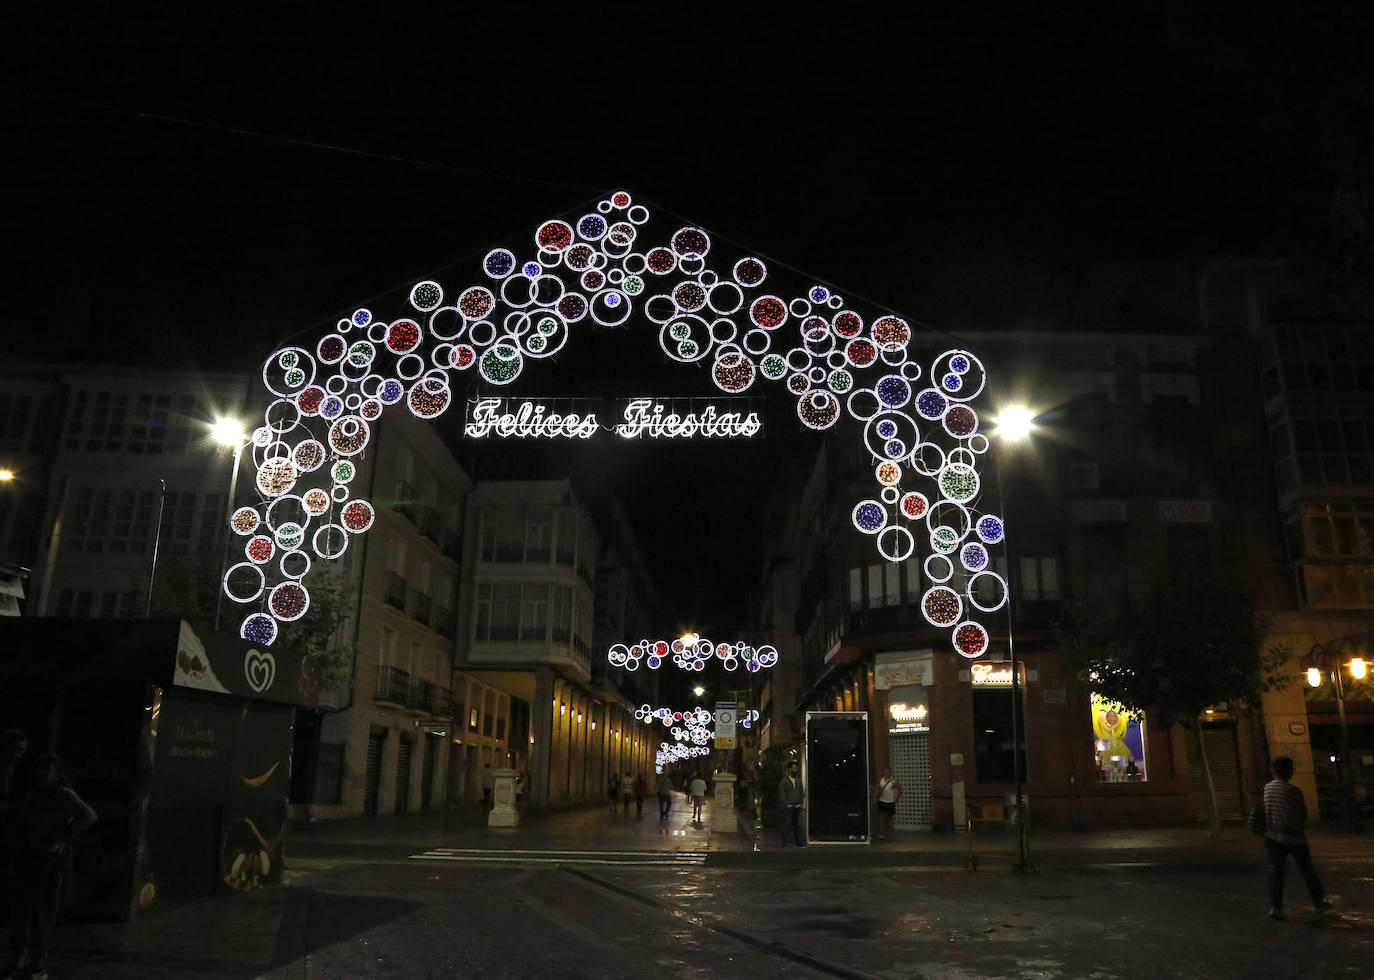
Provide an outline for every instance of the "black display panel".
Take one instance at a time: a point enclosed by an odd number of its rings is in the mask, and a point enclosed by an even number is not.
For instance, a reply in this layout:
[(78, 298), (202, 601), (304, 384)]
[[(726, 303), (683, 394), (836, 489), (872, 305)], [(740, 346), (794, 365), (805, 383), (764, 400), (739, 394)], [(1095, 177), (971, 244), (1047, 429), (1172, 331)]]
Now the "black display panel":
[(807, 712), (806, 744), (807, 840), (818, 843), (849, 842), (858, 843), (867, 842), (869, 837), (869, 795), (867, 714), (863, 712)]

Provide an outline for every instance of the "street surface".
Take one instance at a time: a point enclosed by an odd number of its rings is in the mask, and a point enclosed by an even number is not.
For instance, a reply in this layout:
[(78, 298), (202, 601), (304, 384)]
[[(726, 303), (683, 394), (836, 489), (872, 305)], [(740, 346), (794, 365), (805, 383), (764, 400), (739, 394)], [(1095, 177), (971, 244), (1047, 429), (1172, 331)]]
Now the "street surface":
[(779, 849), (767, 833), (760, 842), (691, 826), (680, 807), (662, 824), (648, 806), (642, 819), (589, 810), (530, 819), (513, 832), (442, 824), (435, 818), (343, 822), (309, 828), (296, 837), (287, 857), (288, 885), (238, 899), (197, 903), (127, 926), (69, 927), (57, 935), (52, 977), (165, 977), (374, 978), (389, 977), (754, 977), (1071, 978), (1309, 978), (1374, 976), (1374, 835), (1315, 835), (1313, 854), (1336, 910), (1320, 919), (1312, 913), (1296, 871), (1289, 869), (1287, 921), (1270, 921), (1262, 846), (1241, 829), (1211, 839), (1196, 830), (1032, 834), (1039, 870), (1020, 874), (1011, 869), (1011, 835), (978, 836), (979, 869), (966, 871), (963, 837), (913, 833), (871, 845)]

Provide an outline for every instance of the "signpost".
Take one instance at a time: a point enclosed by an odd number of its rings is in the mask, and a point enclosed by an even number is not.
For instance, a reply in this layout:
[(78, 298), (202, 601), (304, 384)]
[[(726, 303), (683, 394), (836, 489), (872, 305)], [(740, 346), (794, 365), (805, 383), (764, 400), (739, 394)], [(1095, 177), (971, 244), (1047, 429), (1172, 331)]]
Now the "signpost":
[(736, 745), (736, 721), (738, 709), (737, 701), (717, 701), (715, 708), (715, 720), (716, 724), (714, 746), (718, 749), (734, 749)]

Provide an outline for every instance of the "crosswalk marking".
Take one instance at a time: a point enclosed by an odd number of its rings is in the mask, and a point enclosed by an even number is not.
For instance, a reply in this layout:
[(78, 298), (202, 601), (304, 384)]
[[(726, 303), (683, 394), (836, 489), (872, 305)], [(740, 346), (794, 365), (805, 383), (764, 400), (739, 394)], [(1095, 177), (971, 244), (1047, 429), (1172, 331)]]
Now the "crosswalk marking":
[(409, 859), (467, 863), (595, 864), (602, 865), (673, 866), (684, 867), (705, 865), (706, 852), (578, 851), (548, 850), (500, 850), (453, 848), (441, 847), (411, 855)]

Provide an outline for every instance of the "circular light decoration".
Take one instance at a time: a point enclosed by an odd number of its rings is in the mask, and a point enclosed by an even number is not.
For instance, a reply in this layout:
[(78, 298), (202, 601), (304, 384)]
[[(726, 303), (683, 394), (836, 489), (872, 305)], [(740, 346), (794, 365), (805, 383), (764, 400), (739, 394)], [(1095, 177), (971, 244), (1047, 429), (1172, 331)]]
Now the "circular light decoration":
[(515, 380), (523, 369), (523, 357), (516, 347), (507, 343), (500, 343), (495, 345), (482, 355), (479, 362), (479, 372), (483, 378), (494, 384), (507, 384)]
[(750, 319), (756, 325), (767, 330), (775, 329), (786, 321), (788, 314), (786, 304), (778, 297), (769, 295), (757, 298), (750, 306)]
[(359, 413), (365, 420), (374, 421), (381, 416), (383, 409), (382, 404), (373, 398), (363, 402), (359, 408)]
[(297, 549), (303, 541), (304, 535), (304, 530), (300, 524), (292, 521), (288, 521), (281, 524), (276, 530), (274, 534), (276, 545), (284, 550), (289, 551)]
[(307, 439), (298, 444), (292, 452), (292, 458), (297, 468), (302, 472), (312, 472), (320, 468), (325, 460), (325, 451), (323, 445), (314, 439)]
[(428, 312), (437, 308), (442, 301), (443, 292), (439, 284), (433, 281), (423, 281), (413, 286), (410, 293), (410, 302), (418, 310), (422, 312)]
[(953, 644), (957, 652), (962, 656), (968, 659), (975, 659), (981, 656), (988, 648), (989, 640), (986, 630), (979, 624), (973, 621), (965, 621), (954, 628), (952, 635)]
[(368, 501), (359, 498), (351, 501), (345, 505), (342, 511), (341, 519), (345, 527), (353, 533), (363, 533), (371, 527), (375, 519), (375, 510)]
[(828, 386), (832, 390), (839, 394), (846, 392), (853, 386), (853, 376), (847, 370), (840, 369), (831, 372), (827, 378), (826, 382)]
[(341, 455), (352, 456), (362, 451), (368, 443), (370, 436), (370, 429), (366, 421), (356, 416), (343, 416), (332, 424), (329, 433), (329, 441), (332, 448)]
[(679, 309), (688, 312), (694, 312), (701, 309), (706, 303), (708, 297), (705, 290), (699, 283), (692, 281), (686, 281), (675, 287), (672, 293), (672, 299)]
[(985, 515), (978, 520), (975, 527), (975, 533), (984, 543), (993, 544), (1000, 542), (1004, 536), (1004, 526), (1000, 518), (992, 515)]
[(763, 282), (767, 275), (765, 263), (755, 257), (748, 257), (739, 260), (733, 267), (732, 274), (735, 281), (744, 286), (749, 287), (757, 286)]
[(376, 350), (373, 344), (365, 340), (354, 341), (350, 347), (347, 356), (348, 363), (355, 368), (362, 368), (370, 365), (375, 357)]
[(351, 316), (351, 322), (358, 327), (365, 327), (371, 322), (372, 316), (371, 312), (365, 308), (360, 308)]
[(347, 349), (347, 345), (342, 337), (337, 334), (328, 334), (319, 341), (316, 352), (319, 359), (324, 364), (333, 365), (342, 359)]
[(394, 405), (403, 397), (405, 390), (398, 380), (388, 379), (382, 383), (377, 393), (377, 399), (387, 405)]
[(836, 423), (840, 410), (840, 403), (834, 395), (821, 389), (813, 389), (804, 393), (799, 400), (797, 410), (800, 420), (808, 427), (815, 430), (825, 429)]
[(234, 511), (230, 519), (230, 526), (235, 533), (242, 536), (250, 535), (260, 526), (261, 522), (260, 516), (255, 508), (247, 506), (243, 506)]
[(302, 504), (306, 512), (312, 516), (318, 516), (323, 513), (329, 508), (330, 500), (329, 494), (325, 490), (318, 488), (311, 488), (302, 497)]
[(831, 326), (836, 335), (844, 339), (852, 339), (858, 337), (863, 327), (863, 319), (852, 311), (842, 311), (832, 319)]
[(223, 593), (233, 601), (240, 603), (248, 603), (256, 601), (264, 591), (265, 579), (262, 569), (256, 564), (249, 562), (241, 562), (232, 566), (225, 572), (222, 582)]
[(297, 473), (294, 465), (290, 459), (278, 456), (269, 458), (263, 461), (259, 468), (255, 481), (261, 493), (266, 497), (275, 497), (287, 492), (295, 485)]
[(275, 552), (275, 545), (272, 538), (266, 535), (256, 535), (249, 540), (245, 546), (245, 553), (251, 562), (258, 565), (264, 564), (271, 560)]
[(778, 380), (787, 373), (787, 364), (784, 358), (776, 354), (768, 354), (760, 364), (760, 370), (763, 375), (770, 380)]
[(857, 504), (852, 511), (851, 519), (856, 529), (868, 534), (877, 534), (887, 523), (886, 509), (878, 502), (873, 500), (864, 500)]
[(656, 247), (648, 252), (645, 257), (645, 264), (649, 271), (657, 275), (664, 275), (670, 272), (677, 266), (677, 254), (672, 250), (661, 247)]
[(890, 462), (883, 462), (878, 465), (875, 471), (875, 477), (879, 483), (885, 486), (895, 486), (901, 479), (902, 473), (900, 467), (894, 463)]
[(268, 608), (276, 619), (286, 622), (298, 620), (309, 610), (309, 592), (297, 582), (283, 582), (272, 588), (267, 599)]
[(411, 412), (419, 418), (428, 419), (436, 417), (445, 411), (450, 403), (451, 395), (449, 387), (440, 379), (432, 376), (427, 376), (419, 381), (409, 392), (408, 403)]
[(872, 327), (872, 336), (879, 349), (885, 352), (895, 352), (904, 349), (910, 338), (911, 334), (909, 326), (901, 318), (891, 315), (886, 315), (875, 321)]
[(889, 525), (878, 532), (877, 541), (878, 550), (882, 556), (890, 562), (903, 562), (913, 553), (915, 545), (915, 539), (908, 529), (899, 525)]
[[(981, 611), (992, 612), (1002, 607), (1007, 602), (1008, 594), (1008, 588), (1005, 580), (996, 572), (986, 569), (970, 575), (965, 586), (965, 592), (970, 603)], [(996, 598), (991, 602), (986, 604), (980, 600), (978, 593), (984, 580), (989, 580), (995, 584), (996, 590)]]
[(339, 460), (331, 468), (331, 477), (334, 482), (346, 484), (352, 480), (356, 473), (356, 468), (352, 462), (345, 460)]
[(272, 617), (262, 613), (254, 613), (245, 618), (240, 628), (240, 638), (262, 646), (270, 646), (277, 637), (278, 628)]
[(401, 319), (392, 323), (387, 329), (385, 345), (392, 353), (401, 354), (411, 351), (419, 344), (421, 337), (421, 331), (419, 326), (415, 321), (407, 319)]
[(674, 252), (683, 259), (695, 259), (704, 258), (711, 248), (709, 238), (700, 228), (688, 227), (680, 230), (673, 235), (671, 245)]
[(954, 565), (947, 556), (939, 554), (933, 554), (926, 557), (923, 567), (926, 575), (934, 583), (943, 583), (949, 581), (954, 573)]
[(498, 248), (490, 251), (483, 260), (483, 267), (488, 276), (494, 279), (501, 279), (506, 277), (514, 270), (516, 262), (515, 256), (508, 249)]
[(587, 214), (578, 221), (578, 234), (583, 238), (589, 241), (597, 241), (606, 234), (607, 223), (603, 217), (597, 214)]
[(962, 602), (958, 594), (952, 589), (943, 585), (937, 585), (929, 589), (923, 596), (921, 606), (923, 615), (932, 625), (940, 627), (949, 626), (957, 622), (962, 614)]
[(953, 400), (967, 402), (981, 393), (986, 382), (986, 374), (980, 361), (972, 354), (965, 350), (956, 349), (945, 352), (932, 361), (930, 377), (941, 379), (941, 389)]
[(479, 320), (492, 310), (495, 304), (495, 300), (491, 291), (483, 287), (471, 287), (463, 292), (458, 299), (457, 306), (460, 313), (469, 321)]
[(912, 390), (908, 381), (898, 375), (888, 375), (879, 380), (874, 388), (875, 393), (884, 406), (894, 409), (903, 407), (911, 400)]
[(298, 580), (304, 577), (309, 571), (311, 567), (311, 561), (308, 554), (301, 550), (292, 550), (282, 554), (279, 563), (279, 569), (283, 577)]
[(312, 417), (318, 414), (326, 396), (325, 391), (317, 386), (310, 386), (301, 391), (296, 398), (297, 407), (303, 416)]
[(941, 525), (931, 531), (930, 538), (932, 549), (942, 554), (952, 553), (958, 546), (959, 537), (953, 528)]
[(916, 398), (916, 411), (924, 418), (931, 421), (935, 421), (942, 418), (948, 407), (948, 401), (944, 395), (932, 388), (928, 388), (921, 391)]
[(903, 496), (900, 503), (900, 508), (904, 516), (912, 520), (921, 519), (925, 514), (928, 507), (928, 501), (924, 494), (916, 491), (910, 491)]
[(348, 547), (348, 535), (344, 528), (337, 524), (326, 524), (316, 530), (312, 538), (312, 545), (317, 555), (327, 560), (333, 560), (342, 556)]
[(950, 499), (960, 503), (966, 502), (978, 494), (980, 483), (977, 472), (973, 467), (959, 463), (951, 463), (946, 465), (939, 478), (939, 485), (944, 494)]
[(754, 381), (755, 371), (753, 363), (741, 353), (732, 349), (717, 359), (712, 370), (713, 378), (718, 387), (727, 392), (736, 393), (746, 390)]
[(960, 561), (964, 568), (971, 572), (978, 572), (987, 567), (989, 557), (986, 549), (981, 543), (971, 542), (960, 548)]
[(942, 423), (946, 431), (951, 435), (957, 438), (962, 438), (970, 436), (975, 432), (978, 426), (978, 415), (970, 408), (962, 403), (950, 407), (945, 414)]
[(845, 347), (844, 355), (847, 361), (856, 367), (864, 368), (873, 363), (877, 356), (877, 350), (871, 342), (862, 338), (856, 338), (848, 343)]
[(573, 241), (573, 228), (565, 222), (557, 220), (547, 222), (540, 226), (535, 236), (537, 245), (541, 250), (554, 253), (560, 252), (567, 248)]

